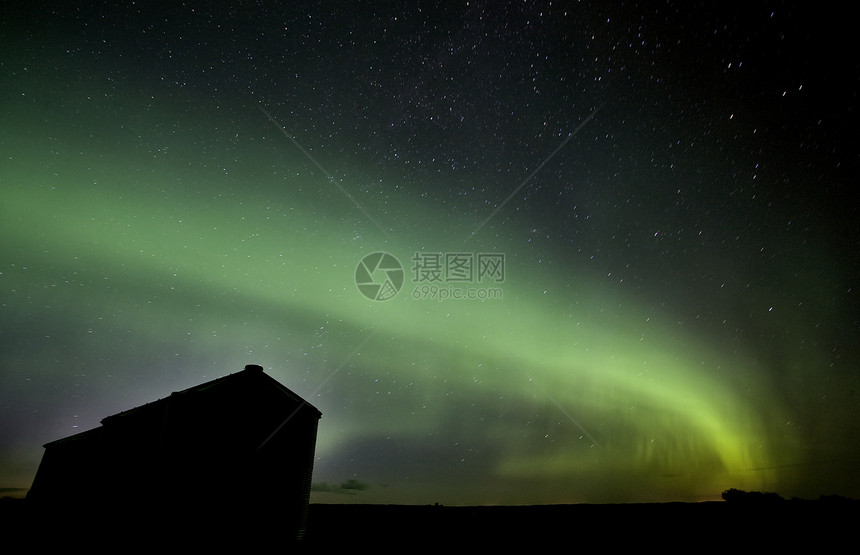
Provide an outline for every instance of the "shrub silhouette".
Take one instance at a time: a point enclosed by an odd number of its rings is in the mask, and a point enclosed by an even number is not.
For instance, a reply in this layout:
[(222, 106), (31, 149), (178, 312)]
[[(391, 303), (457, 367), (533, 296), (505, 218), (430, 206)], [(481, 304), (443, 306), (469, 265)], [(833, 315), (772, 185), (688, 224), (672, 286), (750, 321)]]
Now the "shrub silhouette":
[(723, 491), (721, 495), (724, 501), (736, 504), (749, 504), (776, 503), (786, 501), (780, 495), (770, 492), (759, 492), (755, 491), (749, 492), (742, 490), (733, 488)]

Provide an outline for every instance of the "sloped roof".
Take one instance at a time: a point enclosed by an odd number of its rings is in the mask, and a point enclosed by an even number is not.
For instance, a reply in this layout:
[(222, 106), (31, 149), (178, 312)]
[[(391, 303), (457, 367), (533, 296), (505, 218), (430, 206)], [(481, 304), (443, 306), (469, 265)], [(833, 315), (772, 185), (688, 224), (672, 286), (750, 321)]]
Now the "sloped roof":
[[(242, 371), (234, 373), (173, 393), (166, 397), (106, 417), (101, 420), (102, 426), (112, 425), (121, 421), (126, 418), (150, 411), (159, 409), (168, 402), (190, 400), (205, 392), (214, 388), (242, 386), (246, 386), (256, 381), (255, 387), (268, 387), (280, 392), (291, 404), (298, 405), (296, 410), (309, 411), (317, 418), (321, 418), (321, 412), (315, 407), (272, 377), (266, 374), (260, 365), (246, 365)], [(44, 447), (62, 442), (79, 439), (99, 431), (102, 427), (98, 427), (47, 443)]]

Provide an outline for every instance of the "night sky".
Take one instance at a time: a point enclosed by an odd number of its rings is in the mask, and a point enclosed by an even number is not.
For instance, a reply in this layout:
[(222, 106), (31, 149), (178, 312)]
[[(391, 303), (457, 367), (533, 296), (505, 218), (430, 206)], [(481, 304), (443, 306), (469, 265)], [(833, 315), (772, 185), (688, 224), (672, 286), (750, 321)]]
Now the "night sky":
[[(860, 496), (858, 260), (856, 112), (858, 66), (846, 12), (813, 4), (800, 9), (787, 2), (749, 2), (737, 11), (720, 3), (462, 2), (369, 2), (199, 3), (161, 2), (3, 4), (0, 22), (0, 489), (13, 496), (29, 488), (47, 442), (98, 426), (102, 418), (255, 364), (321, 410), (312, 502), (487, 504), (595, 503), (718, 499), (727, 488), (776, 492), (786, 497)], [(241, 475), (212, 487), (235, 487)]]

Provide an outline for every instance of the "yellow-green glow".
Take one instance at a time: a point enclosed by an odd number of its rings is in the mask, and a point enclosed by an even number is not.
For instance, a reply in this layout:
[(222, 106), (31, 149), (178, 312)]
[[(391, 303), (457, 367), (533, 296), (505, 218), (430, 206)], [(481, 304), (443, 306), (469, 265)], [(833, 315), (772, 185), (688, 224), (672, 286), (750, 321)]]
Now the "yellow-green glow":
[[(347, 205), (340, 211), (350, 216), (322, 221), (304, 199), (292, 200), (290, 190), (300, 179), (284, 179), (278, 202), (203, 192), (211, 183), (184, 183), (194, 194), (136, 190), (119, 167), (102, 169), (98, 180), (109, 182), (98, 190), (75, 178), (51, 186), (48, 177), (14, 176), (6, 184), (2, 229), (29, 258), (29, 267), (4, 274), (7, 285), (19, 296), (40, 294), (71, 318), (100, 313), (99, 304), (110, 307), (110, 326), (137, 334), (172, 332), (176, 341), (187, 340), (189, 349), (219, 352), (226, 340), (264, 348), (264, 361), (277, 373), (291, 374), (291, 363), (280, 360), (284, 353), (305, 347), (319, 325), (326, 328), (323, 359), (314, 358), (305, 376), (291, 385), (325, 408), (318, 451), (321, 460), (336, 458), (347, 443), (379, 435), (413, 437), (443, 433), (448, 389), (481, 403), (493, 400), (483, 420), (468, 423), (470, 432), (498, 449), (487, 472), (493, 479), (559, 482), (557, 501), (576, 501), (594, 494), (579, 493), (576, 484), (617, 474), (678, 495), (705, 495), (728, 487), (767, 488), (777, 462), (770, 426), (781, 410), (755, 380), (755, 363), (742, 353), (727, 355), (693, 336), (620, 286), (607, 286), (573, 267), (551, 273), (525, 259), (509, 256), (503, 299), (441, 302), (411, 298), (409, 279), (397, 298), (379, 303), (361, 297), (353, 281), (354, 266), (363, 255), (381, 249), (396, 255), (408, 270), (412, 253), (420, 249), (441, 250), (461, 244), (463, 238), (443, 231), (420, 237), (396, 232), (386, 240)], [(327, 403), (338, 404), (339, 382), (357, 368), (405, 382), (423, 403), (408, 419), (358, 407), (325, 411)], [(504, 406), (513, 406), (531, 415), (533, 422), (504, 419)], [(516, 246), (498, 240), (491, 247), (510, 254)], [(305, 188), (326, 186), (305, 176)], [(153, 185), (168, 178), (153, 176)]]
[[(46, 442), (97, 426), (102, 418), (255, 363), (321, 410), (314, 481), (368, 487), (312, 493), (318, 502), (488, 504), (715, 500), (725, 488), (774, 491), (786, 496), (857, 495), (858, 408), (857, 230), (851, 141), (839, 136), (856, 102), (821, 64), (835, 57), (808, 55), (812, 42), (792, 14), (699, 10), (631, 10), (594, 3), (572, 7), (462, 3), (457, 10), (413, 3), (369, 11), (360, 6), (318, 10), (294, 3), (243, 10), (163, 10), (140, 3), (86, 10), (74, 4), (7, 15), (0, 45), (0, 488), (30, 486)], [(466, 285), (496, 289), (501, 297), (482, 300), (414, 298), (412, 256), (432, 252), (504, 253), (505, 281)], [(381, 250), (398, 258), (407, 273), (404, 288), (391, 300), (372, 302), (355, 286), (355, 266), (367, 255)]]

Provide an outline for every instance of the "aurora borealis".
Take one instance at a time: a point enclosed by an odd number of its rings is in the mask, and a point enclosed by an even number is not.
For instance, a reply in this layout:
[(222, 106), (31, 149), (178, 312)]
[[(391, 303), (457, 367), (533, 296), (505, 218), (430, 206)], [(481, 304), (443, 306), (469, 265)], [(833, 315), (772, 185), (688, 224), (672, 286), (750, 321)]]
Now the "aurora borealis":
[[(255, 363), (321, 410), (312, 502), (495, 504), (714, 500), (727, 488), (778, 492), (784, 496), (860, 495), (854, 473), (858, 461), (858, 374), (856, 153), (846, 137), (853, 121), (857, 73), (838, 22), (779, 3), (757, 2), (743, 9), (662, 5), (653, 10), (612, 3), (373, 3), (246, 4), (232, 9), (157, 2), (150, 5), (11, 8), (2, 28), (0, 127), (0, 488), (28, 488), (46, 442), (97, 426), (102, 418)], [(504, 280), (435, 282), (449, 291), (479, 290), (482, 298), (428, 298), (412, 266), (432, 254), (503, 255)], [(356, 285), (356, 268), (365, 256), (386, 252), (402, 264), (405, 283), (390, 299), (370, 300)]]

